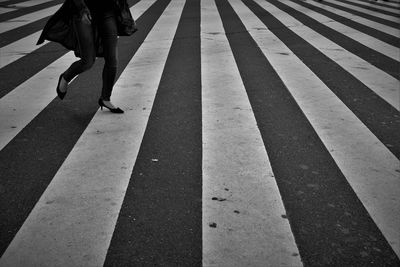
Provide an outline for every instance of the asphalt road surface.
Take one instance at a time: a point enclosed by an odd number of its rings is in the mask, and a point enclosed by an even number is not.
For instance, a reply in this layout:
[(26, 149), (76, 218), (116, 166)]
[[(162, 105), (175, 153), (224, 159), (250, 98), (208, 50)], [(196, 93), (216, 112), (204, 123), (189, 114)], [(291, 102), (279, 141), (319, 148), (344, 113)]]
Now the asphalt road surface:
[(122, 115), (99, 109), (97, 101), (101, 91), (103, 59), (99, 58), (93, 67), (70, 82), (65, 100), (57, 99), (55, 88), (60, 74), (76, 59), (73, 53), (52, 42), (35, 45), (44, 24), (63, 2), (59, 0), (0, 0), (0, 266), (341, 266), (400, 266), (400, 0), (376, 1), (350, 0), (128, 0), (140, 31), (131, 36), (118, 38), (119, 63), (112, 99), (114, 104), (126, 111)]

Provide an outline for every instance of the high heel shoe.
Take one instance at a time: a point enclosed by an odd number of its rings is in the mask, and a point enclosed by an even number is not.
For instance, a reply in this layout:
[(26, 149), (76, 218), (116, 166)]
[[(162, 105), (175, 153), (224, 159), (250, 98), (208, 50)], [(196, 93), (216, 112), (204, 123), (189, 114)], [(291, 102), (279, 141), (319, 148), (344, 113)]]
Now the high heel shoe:
[(102, 111), (103, 107), (104, 107), (108, 109), (109, 109), (110, 112), (115, 113), (120, 113), (118, 114), (124, 113), (124, 111), (118, 107), (116, 108), (111, 108), (105, 105), (102, 99), (100, 98), (98, 101), (98, 103)]
[(63, 78), (63, 74), (61, 74), (59, 78), (56, 90), (58, 97), (62, 100), (65, 96), (67, 92), (67, 91), (64, 92), (60, 91), (60, 87), (61, 79)]

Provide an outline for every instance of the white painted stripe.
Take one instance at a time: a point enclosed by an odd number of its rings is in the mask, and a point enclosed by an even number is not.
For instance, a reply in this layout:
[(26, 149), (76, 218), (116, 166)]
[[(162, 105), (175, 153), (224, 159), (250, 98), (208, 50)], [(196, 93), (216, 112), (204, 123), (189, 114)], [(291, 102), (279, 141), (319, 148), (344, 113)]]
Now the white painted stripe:
[(11, 7), (0, 7), (0, 14), (2, 14), (7, 13), (18, 9)]
[(9, 20), (0, 23), (0, 33), (4, 33), (5, 32), (28, 24), (49, 16), (53, 14), (59, 9), (61, 5), (57, 5), (52, 7), (51, 7), (34, 12)]
[[(386, 11), (394, 13), (399, 13), (400, 11), (389, 7), (386, 7), (374, 4), (375, 3), (377, 2), (373, 1), (367, 1), (369, 2), (354, 0), (347, 0), (347, 1), (358, 4), (362, 5), (366, 7), (370, 7), (385, 11)], [(382, 3), (387, 4), (391, 4), (388, 2), (383, 1)], [(398, 5), (397, 6), (398, 8)]]
[[(297, 10), (314, 19), (328, 27), (366, 46), (398, 61), (400, 61), (400, 57), (399, 48), (388, 44), (380, 40), (358, 31), (354, 29), (311, 10), (293, 2), (289, 1), (285, 1), (284, 3), (289, 6)], [(291, 24), (290, 27), (302, 26), (303, 24), (297, 21), (295, 24)], [(284, 11), (279, 11), (280, 14)], [(277, 15), (275, 11), (274, 16)]]
[(397, 11), (399, 7), (400, 9), (400, 2), (396, 1), (390, 1), (392, 2), (384, 1), (379, 1), (377, 0), (378, 3), (381, 3), (387, 5), (385, 6), (389, 6), (397, 9)]
[(58, 81), (58, 76), (69, 67), (70, 64), (76, 60), (75, 55), (71, 52), (65, 55), (48, 66), (31, 78), (20, 85), (12, 91), (0, 99), (0, 128), (0, 150), (2, 149), (38, 114), (53, 100), (56, 95), (55, 89)]
[(39, 38), (41, 31), (35, 33), (23, 38), (4, 47), (0, 48), (0, 69), (7, 65), (30, 53), (39, 48), (47, 43), (47, 41), (37, 46), (36, 43)]
[(55, 0), (30, 0), (28, 1), (21, 2), (19, 3), (13, 4), (13, 6), (20, 8), (30, 7), (33, 6), (49, 2), (53, 1)]
[(398, 23), (400, 23), (400, 18), (398, 17), (382, 14), (376, 11), (373, 11), (363, 8), (337, 1), (333, 0), (322, 0), (329, 3), (331, 3), (344, 7), (366, 14), (374, 16), (378, 18), (384, 19), (390, 21)]
[(101, 111), (96, 114), (33, 210), (0, 260), (0, 266), (102, 266), (107, 252), (126, 190), (142, 139), (168, 53), (178, 24), (184, 1), (179, 0), (171, 2), (121, 76), (115, 86), (114, 102), (122, 106), (126, 112), (122, 115), (116, 115)]
[[(53, 100), (56, 95), (55, 89), (58, 81), (58, 76), (69, 67), (72, 62), (76, 60), (72, 52), (70, 52), (54, 62), (32, 77), (17, 87), (12, 91), (0, 99), (0, 123), (0, 150), (4, 148), (23, 128)], [(153, 4), (155, 0), (142, 0), (130, 9), (134, 17), (138, 18)]]
[(394, 36), (398, 38), (400, 37), (400, 30), (395, 28), (378, 23), (373, 21), (353, 14), (349, 12), (343, 11), (339, 9), (323, 4), (323, 2), (308, 1), (307, 3), (321, 8), (343, 17), (347, 18), (364, 25), (380, 31)]
[[(244, 87), (215, 5), (214, 0), (202, 0), (201, 32), (202, 78), (203, 171), (203, 266), (266, 266), (267, 262), (269, 266), (303, 266), (287, 219), (281, 217), (286, 213), (281, 198), (259, 130)], [(211, 200), (213, 197), (226, 199), (226, 201)], [(216, 228), (210, 227), (210, 223), (216, 223)]]
[[(268, 2), (260, 0), (255, 0), (260, 6), (272, 14), (285, 25), (289, 27), (295, 33), (303, 38), (304, 40), (312, 45), (321, 52), (334, 61), (358, 79), (396, 109), (400, 111), (400, 105), (399, 101), (400, 97), (400, 82), (393, 77), (357, 56), (345, 50), (345, 49), (316, 32), (305, 26), (300, 22)], [(396, 50), (400, 53), (400, 49)]]
[(264, 27), (263, 23), (239, 0), (231, 0), (234, 8), (250, 33), (287, 87), (337, 164), (379, 228), (396, 253), (400, 255), (399, 235), (400, 231), (400, 213), (400, 182), (398, 172), (400, 162), (336, 96), (272, 33), (267, 30), (257, 31), (251, 29)]
[[(1, 68), (13, 62), (26, 55), (39, 48), (47, 43), (47, 41), (39, 45), (35, 45), (40, 36), (41, 32), (42, 31), (38, 31), (28, 36), (10, 44), (1, 48), (0, 49), (0, 68)], [(135, 10), (131, 9), (131, 12), (135, 13), (137, 9), (136, 7)], [(147, 1), (142, 1), (143, 3)], [(136, 16), (132, 15), (136, 18)], [(48, 1), (50, 0), (45, 0)]]

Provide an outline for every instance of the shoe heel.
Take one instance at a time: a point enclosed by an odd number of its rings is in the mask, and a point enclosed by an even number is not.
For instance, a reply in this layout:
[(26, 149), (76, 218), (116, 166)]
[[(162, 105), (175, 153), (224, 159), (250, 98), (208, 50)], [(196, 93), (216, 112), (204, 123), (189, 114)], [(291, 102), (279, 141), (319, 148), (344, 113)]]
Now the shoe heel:
[(61, 79), (63, 78), (63, 74), (62, 73), (59, 77), (58, 83), (56, 88), (56, 92), (58, 96), (62, 101), (65, 96), (67, 92), (65, 91), (66, 92), (61, 92), (59, 88), (60, 87)]

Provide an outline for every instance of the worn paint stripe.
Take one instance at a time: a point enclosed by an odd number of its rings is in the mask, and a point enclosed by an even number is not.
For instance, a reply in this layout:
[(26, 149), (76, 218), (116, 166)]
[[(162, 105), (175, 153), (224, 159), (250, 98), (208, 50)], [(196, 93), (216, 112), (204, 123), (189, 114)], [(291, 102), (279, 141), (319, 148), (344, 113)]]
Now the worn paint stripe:
[[(331, 265), (336, 264), (347, 265), (367, 263), (371, 261), (384, 263), (395, 264), (399, 262), (395, 254), (347, 182), (344, 176), (304, 115), (283, 83), (257, 45), (249, 35), (237, 16), (226, 1), (218, 1), (217, 5), (223, 20), (225, 29), (263, 139), (288, 216), (293, 233), (303, 261), (305, 265)], [(354, 257), (364, 251), (368, 254), (367, 258)], [(365, 242), (370, 242), (373, 237), (375, 245), (366, 246)], [(373, 250), (373, 246), (378, 246), (382, 249), (380, 253)], [(353, 243), (349, 242), (347, 238), (354, 238), (358, 241)], [(352, 225), (353, 220), (357, 220), (357, 226)], [(263, 14), (258, 10), (256, 14)], [(279, 30), (286, 30), (280, 27)]]
[[(301, 19), (307, 16), (310, 18), (309, 21), (314, 20), (318, 22), (323, 23), (325, 29), (330, 29), (339, 33), (345, 38), (347, 37), (352, 39), (353, 42), (357, 42), (369, 48), (374, 52), (378, 52), (392, 59), (395, 63), (399, 64), (400, 58), (399, 48), (388, 44), (367, 34), (365, 34), (357, 30), (357, 28), (352, 28), (345, 25), (337, 21), (333, 21), (329, 18), (316, 12), (306, 9), (300, 5), (289, 1), (286, 4), (289, 8), (282, 9), (283, 5), (277, 5), (279, 8), (295, 17), (306, 25), (312, 28), (307, 20)], [(290, 12), (291, 9), (296, 10), (302, 14), (302, 15), (297, 16), (294, 12)], [(332, 41), (336, 41), (333, 38)], [(355, 55), (354, 51), (352, 51)]]
[[(249, 10), (244, 8), (240, 1), (232, 1), (233, 6), (252, 36), (269, 60), (308, 119), (322, 141), (349, 182), (353, 189), (396, 253), (400, 255), (400, 247), (399, 240), (400, 227), (398, 223), (400, 217), (396, 210), (400, 210), (400, 182), (397, 178), (400, 164), (399, 160), (394, 156), (330, 90), (321, 80), (274, 35), (268, 31), (259, 31), (250, 29), (263, 27), (263, 23)], [(268, 10), (273, 10), (270, 6)]]
[(200, 266), (202, 257), (201, 233), (202, 229), (201, 218), (201, 187), (201, 159), (202, 155), (201, 124), (200, 30), (200, 1), (186, 1), (179, 23), (162, 75), (147, 126), (126, 194), (106, 260), (105, 266), (169, 265)]
[[(95, 63), (91, 70), (79, 76), (71, 83), (66, 98), (62, 101), (55, 99), (44, 109), (27, 125), (0, 152), (1, 182), (0, 207), (2, 211), (0, 219), (0, 252), (3, 253), (49, 184), (87, 126), (98, 108), (97, 102), (101, 88), (101, 79), (99, 79), (103, 64), (99, 61)], [(119, 59), (117, 78), (144, 40), (163, 10), (159, 5), (152, 5), (137, 21), (140, 30), (133, 36), (119, 39), (119, 53), (124, 56)]]
[(364, 84), (396, 109), (400, 110), (400, 105), (399, 101), (400, 97), (400, 91), (397, 89), (400, 88), (400, 82), (396, 79), (379, 69), (341, 47), (318, 33), (307, 27), (297, 20), (268, 2), (261, 0), (255, 0), (261, 7), (269, 12), (284, 25), (289, 28), (295, 33), (326, 56), (336, 63)]
[(267, 263), (271, 266), (302, 266), (298, 251), (288, 222), (286, 218), (286, 212), (282, 202), (263, 142), (228, 42), (217, 10), (213, 0), (202, 1), (202, 81), (203, 125), (203, 266), (263, 266)]
[[(263, 13), (267, 17), (271, 17), (271, 19), (260, 18), (271, 31), (276, 35), (320, 78), (357, 116), (385, 145), (398, 158), (400, 158), (400, 140), (395, 136), (399, 128), (400, 121), (394, 118), (399, 115), (399, 111), (394, 108), (379, 97), (352, 75), (343, 69), (335, 62), (326, 57), (325, 55), (306, 42), (298, 35), (293, 32), (273, 16), (256, 4), (251, 4), (253, 12), (257, 11)], [(296, 18), (311, 28), (318, 29), (318, 25), (310, 25), (310, 22), (298, 14), (298, 11), (294, 9), (287, 9), (276, 1), (268, 1), (278, 7), (286, 9), (288, 14)], [(319, 33), (330, 39), (330, 31), (324, 32)], [(361, 50), (359, 46), (354, 47), (343, 47), (353, 50)], [(342, 79), (332, 79), (332, 77), (339, 77)], [(283, 27), (280, 31), (276, 29)], [(322, 64), (324, 68), (317, 65)]]
[(337, 1), (326, 0), (326, 5), (332, 6), (339, 9), (355, 14), (370, 20), (378, 22), (385, 25), (399, 29), (400, 27), (399, 21), (400, 23), (400, 18), (395, 17), (386, 15), (380, 14), (377, 12), (371, 11), (357, 7), (356, 7), (342, 3), (341, 3)]
[[(400, 30), (364, 18), (346, 11), (341, 10), (330, 6), (325, 5), (320, 2), (310, 1), (306, 2), (300, 1), (294, 1), (297, 3), (304, 6), (323, 14), (328, 17), (332, 18), (346, 25), (364, 33), (372, 36), (376, 38), (389, 43), (394, 46), (399, 46), (399, 40)], [(389, 37), (385, 36), (389, 34)], [(389, 42), (388, 40), (394, 40)]]

